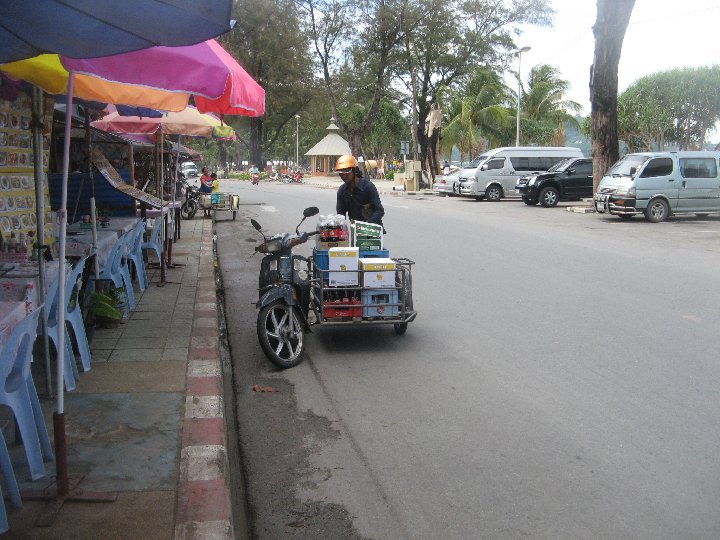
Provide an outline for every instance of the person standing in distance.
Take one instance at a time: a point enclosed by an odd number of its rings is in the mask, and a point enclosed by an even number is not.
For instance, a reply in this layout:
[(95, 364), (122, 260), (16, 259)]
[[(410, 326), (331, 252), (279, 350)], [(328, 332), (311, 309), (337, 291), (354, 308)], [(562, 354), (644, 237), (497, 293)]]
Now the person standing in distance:
[(356, 158), (351, 155), (342, 155), (336, 160), (335, 169), (339, 174), (343, 182), (337, 193), (336, 213), (343, 215), (347, 214), (349, 219), (364, 221), (381, 225), (384, 214), (384, 209), (380, 200), (379, 194), (375, 185), (363, 177)]
[[(213, 189), (213, 180), (209, 172), (207, 167), (202, 167), (202, 174), (200, 180), (200, 186), (199, 191), (201, 194), (205, 194), (212, 193)], [(204, 213), (204, 217), (210, 217), (210, 210), (207, 208), (203, 208)]]
[(450, 165), (448, 161), (446, 159), (443, 166), (443, 174), (445, 175), (449, 175), (450, 173)]

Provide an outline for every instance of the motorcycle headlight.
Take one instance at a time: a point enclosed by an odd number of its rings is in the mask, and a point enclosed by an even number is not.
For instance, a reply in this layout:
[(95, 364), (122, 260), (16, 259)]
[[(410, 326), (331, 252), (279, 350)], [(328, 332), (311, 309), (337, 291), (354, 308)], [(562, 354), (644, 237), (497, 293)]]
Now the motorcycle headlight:
[(282, 246), (282, 239), (272, 239), (263, 243), (256, 247), (256, 251), (264, 253), (273, 253), (281, 250)]

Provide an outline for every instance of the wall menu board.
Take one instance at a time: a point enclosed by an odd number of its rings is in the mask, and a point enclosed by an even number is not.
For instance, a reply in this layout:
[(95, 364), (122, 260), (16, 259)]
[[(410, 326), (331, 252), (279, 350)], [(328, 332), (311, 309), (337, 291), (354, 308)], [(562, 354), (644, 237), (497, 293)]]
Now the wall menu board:
[[(31, 128), (31, 96), (21, 91), (13, 102), (0, 99), (0, 233), (7, 239), (14, 230), (17, 237), (19, 232), (26, 233), (37, 228), (34, 164), (34, 154)], [(44, 134), (44, 149), (42, 160), (44, 179), (44, 191), (46, 232), (52, 230), (49, 195), (47, 184), (47, 173), (49, 160), (50, 128), (52, 122), (53, 100), (47, 97), (44, 104), (44, 119), (46, 134)]]

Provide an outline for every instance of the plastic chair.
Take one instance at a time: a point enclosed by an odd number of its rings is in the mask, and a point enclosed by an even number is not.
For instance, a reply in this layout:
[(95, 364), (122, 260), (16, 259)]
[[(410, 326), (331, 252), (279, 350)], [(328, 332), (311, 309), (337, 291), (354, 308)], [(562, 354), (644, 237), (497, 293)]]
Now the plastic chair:
[(142, 247), (143, 241), (143, 235), (145, 231), (145, 222), (142, 218), (130, 233), (133, 237), (132, 241), (130, 242), (128, 255), (129, 261), (133, 263), (138, 279), (141, 292), (147, 288), (147, 277), (144, 264)]
[(46, 475), (43, 460), (52, 461), (53, 452), (31, 372), (33, 345), (36, 337), (40, 310), (36, 309), (25, 317), (13, 330), (4, 348), (0, 353), (0, 404), (8, 406), (12, 410), (20, 432), (32, 480), (36, 480)]
[(160, 233), (163, 222), (163, 217), (161, 216), (155, 218), (155, 223), (151, 232), (150, 237), (147, 242), (142, 243), (142, 251), (150, 250), (154, 250), (157, 256), (158, 263), (161, 263), (162, 259), (162, 247), (160, 239)]
[[(84, 257), (79, 260), (68, 274), (66, 282), (66, 301), (65, 318), (67, 322), (72, 327), (76, 345), (79, 352), (82, 366), (84, 371), (90, 371), (91, 355), (81, 311), (81, 294), (82, 284), (79, 278), (83, 271), (88, 257)], [(74, 304), (72, 303), (73, 295), (73, 291), (76, 291)]]
[[(45, 299), (48, 337), (52, 340), (56, 350), (58, 350), (59, 334), (59, 329), (57, 317), (57, 308), (59, 281), (57, 277), (49, 286)], [(73, 391), (76, 387), (76, 382), (79, 377), (79, 374), (72, 348), (69, 334), (65, 327), (64, 350), (64, 385), (67, 391)], [(66, 290), (66, 298), (68, 293)]]
[(135, 305), (135, 300), (133, 287), (130, 275), (126, 253), (128, 242), (131, 238), (131, 232), (121, 236), (115, 244), (108, 257), (107, 262), (100, 270), (99, 279), (110, 280), (116, 288), (122, 288), (124, 285), (126, 292), (126, 300), (124, 308), (124, 316), (127, 317), (130, 309), (134, 309)]
[[(0, 430), (0, 474), (2, 474), (4, 484), (8, 489), (8, 495), (13, 506), (17, 508), (22, 507), (22, 500), (12, 464), (2, 430)], [(3, 499), (2, 489), (0, 489), (0, 534), (7, 531), (9, 527), (7, 517), (7, 515)]]

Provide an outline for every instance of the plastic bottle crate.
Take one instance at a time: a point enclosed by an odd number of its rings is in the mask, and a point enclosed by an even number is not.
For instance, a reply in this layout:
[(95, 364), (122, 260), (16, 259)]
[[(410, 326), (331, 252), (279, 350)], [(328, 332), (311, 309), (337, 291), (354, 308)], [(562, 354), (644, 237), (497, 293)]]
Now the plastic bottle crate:
[(329, 290), (325, 291), (325, 297), (322, 303), (322, 311), (324, 319), (362, 317), (361, 301), (356, 290), (345, 291), (341, 289), (338, 290)]
[(362, 317), (373, 318), (397, 317), (399, 313), (398, 289), (362, 289)]

